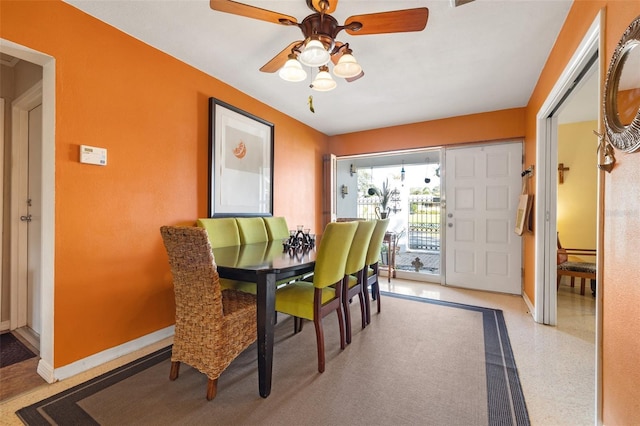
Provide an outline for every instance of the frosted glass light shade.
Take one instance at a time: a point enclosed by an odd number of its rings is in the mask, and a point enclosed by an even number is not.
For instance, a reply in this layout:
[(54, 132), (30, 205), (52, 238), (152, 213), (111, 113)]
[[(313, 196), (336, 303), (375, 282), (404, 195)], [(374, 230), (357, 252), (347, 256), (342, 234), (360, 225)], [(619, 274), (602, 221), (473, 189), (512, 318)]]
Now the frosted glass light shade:
[(329, 70), (321, 70), (318, 74), (312, 83), (312, 89), (318, 91), (329, 91), (334, 89), (338, 85), (332, 78), (328, 71)]
[(284, 80), (291, 82), (297, 82), (302, 81), (306, 79), (307, 75), (306, 71), (303, 69), (301, 64), (294, 58), (289, 58), (285, 64), (279, 71), (279, 76)]
[(318, 40), (310, 40), (305, 47), (299, 56), (299, 61), (304, 65), (312, 67), (316, 67), (324, 65), (328, 63), (330, 59), (330, 54), (325, 48), (323, 44)]
[(349, 78), (357, 76), (362, 70), (362, 68), (357, 62), (353, 55), (347, 53), (342, 55), (333, 70), (333, 74), (338, 77), (345, 78)]

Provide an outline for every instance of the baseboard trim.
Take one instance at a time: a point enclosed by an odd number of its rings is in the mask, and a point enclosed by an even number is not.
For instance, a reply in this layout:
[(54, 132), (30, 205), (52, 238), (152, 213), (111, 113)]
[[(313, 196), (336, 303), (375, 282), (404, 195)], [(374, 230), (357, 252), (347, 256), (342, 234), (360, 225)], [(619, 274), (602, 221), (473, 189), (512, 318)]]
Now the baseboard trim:
[[(174, 333), (174, 325), (168, 327), (147, 335), (101, 352), (59, 368), (53, 369), (51, 377), (52, 381), (50, 381), (40, 373), (40, 365), (37, 372), (46, 380), (50, 383), (59, 380), (63, 380), (94, 368), (140, 349), (158, 342), (173, 335)], [(44, 374), (49, 372), (45, 369)]]
[(5, 331), (10, 330), (10, 321), (8, 320), (6, 321), (0, 322), (0, 331), (4, 332)]
[(528, 308), (529, 312), (533, 318), (534, 321), (537, 322), (535, 312), (535, 308), (533, 304), (530, 300), (527, 294), (523, 290), (522, 295), (522, 297), (524, 301)]
[(47, 383), (51, 384), (55, 382), (56, 380), (53, 367), (42, 359), (40, 359), (38, 363), (37, 370), (37, 374), (39, 374)]

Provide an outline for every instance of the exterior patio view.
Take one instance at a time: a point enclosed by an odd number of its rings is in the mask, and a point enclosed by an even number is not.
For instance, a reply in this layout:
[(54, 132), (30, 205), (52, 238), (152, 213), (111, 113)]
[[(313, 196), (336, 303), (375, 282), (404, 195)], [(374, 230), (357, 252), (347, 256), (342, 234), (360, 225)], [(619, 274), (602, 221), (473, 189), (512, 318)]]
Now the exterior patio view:
[[(390, 219), (389, 231), (393, 232), (396, 246), (395, 266), (398, 271), (405, 271), (423, 274), (440, 275), (441, 226), (441, 209), (439, 164), (426, 165), (428, 178), (425, 178), (425, 165), (414, 165), (389, 167), (358, 171), (358, 186), (357, 217), (367, 219), (379, 218), (386, 211)], [(389, 195), (386, 207), (381, 209), (382, 196), (378, 194), (386, 185)], [(389, 265), (388, 246), (384, 245), (381, 255), (382, 264)], [(378, 192), (369, 190), (374, 187)], [(412, 180), (406, 176), (413, 176)]]

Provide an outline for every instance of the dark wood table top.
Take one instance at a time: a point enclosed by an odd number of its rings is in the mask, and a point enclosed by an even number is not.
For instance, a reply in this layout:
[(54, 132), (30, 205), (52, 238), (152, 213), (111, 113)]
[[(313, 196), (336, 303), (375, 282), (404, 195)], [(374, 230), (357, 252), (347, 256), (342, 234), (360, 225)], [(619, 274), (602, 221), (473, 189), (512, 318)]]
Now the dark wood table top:
[(315, 265), (316, 255), (315, 247), (309, 250), (291, 252), (285, 251), (281, 239), (267, 242), (217, 248), (213, 249), (215, 259), (220, 275), (224, 277), (235, 278), (239, 275), (276, 273), (279, 277), (283, 275), (295, 275), (298, 270), (311, 268)]

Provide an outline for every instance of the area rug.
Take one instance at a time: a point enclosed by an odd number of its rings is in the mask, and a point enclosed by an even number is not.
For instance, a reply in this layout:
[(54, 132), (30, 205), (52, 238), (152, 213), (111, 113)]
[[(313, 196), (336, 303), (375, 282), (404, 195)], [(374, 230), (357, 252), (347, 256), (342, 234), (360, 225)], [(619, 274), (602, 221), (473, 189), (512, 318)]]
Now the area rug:
[(21, 342), (11, 333), (7, 331), (7, 333), (0, 334), (0, 368), (3, 368), (37, 356)]
[(502, 311), (429, 299), (383, 294), (381, 314), (372, 314), (372, 322), (364, 330), (360, 328), (358, 301), (352, 303), (353, 333), (352, 343), (340, 351), (337, 318), (331, 315), (324, 319), (327, 368), (323, 374), (317, 372), (315, 332), (312, 323), (306, 323), (301, 333), (293, 335), (293, 320), (281, 315), (276, 326), (272, 392), (268, 398), (260, 398), (258, 391), (256, 348), (251, 346), (236, 359), (220, 377), (217, 397), (210, 402), (205, 399), (207, 378), (202, 374), (183, 364), (177, 381), (169, 381), (171, 347), (167, 347), (136, 361), (18, 411), (17, 415), (27, 425), (69, 424), (134, 425), (255, 425), (295, 424), (300, 425), (424, 425), (529, 425), (529, 419)]

